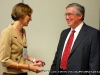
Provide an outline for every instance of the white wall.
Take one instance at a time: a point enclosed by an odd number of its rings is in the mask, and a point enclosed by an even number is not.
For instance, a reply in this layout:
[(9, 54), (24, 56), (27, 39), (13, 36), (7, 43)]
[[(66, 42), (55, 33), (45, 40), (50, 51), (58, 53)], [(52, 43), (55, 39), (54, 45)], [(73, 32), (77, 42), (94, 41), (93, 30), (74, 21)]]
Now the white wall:
[[(46, 70), (50, 70), (50, 66), (51, 66), (58, 43), (61, 31), (66, 28), (68, 28), (65, 18), (64, 13), (65, 15), (66, 6), (70, 3), (74, 2), (79, 3), (85, 6), (86, 10), (85, 21), (85, 23), (91, 25), (91, 26), (96, 28), (99, 29), (99, 12), (100, 6), (99, 8), (100, 2), (99, 0), (73, 0), (75, 1), (71, 0), (24, 0), (24, 3), (26, 3), (33, 8), (32, 22), (30, 22), (29, 26), (25, 28), (27, 32), (28, 48), (28, 54), (35, 58), (40, 58), (44, 60), (46, 64), (44, 68)], [(0, 11), (1, 18), (0, 21), (0, 33), (6, 26), (7, 28), (8, 24), (13, 22), (10, 17), (11, 13), (12, 6), (19, 2), (21, 2), (21, 0), (1, 0), (0, 5), (1, 10)], [(44, 72), (37, 74), (38, 75), (48, 75), (48, 73), (42, 73)], [(29, 72), (29, 75), (36, 75), (32, 72)], [(0, 69), (1, 73), (3, 72)]]

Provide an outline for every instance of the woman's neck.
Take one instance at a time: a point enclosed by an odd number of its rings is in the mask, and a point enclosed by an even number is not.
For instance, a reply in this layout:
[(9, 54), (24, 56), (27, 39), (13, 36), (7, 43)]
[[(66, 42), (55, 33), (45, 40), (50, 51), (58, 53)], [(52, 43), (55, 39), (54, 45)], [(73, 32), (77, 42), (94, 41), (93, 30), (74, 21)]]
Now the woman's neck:
[(20, 37), (22, 40), (23, 38), (23, 29), (22, 31), (23, 25), (16, 21), (13, 25), (14, 28)]
[(23, 25), (17, 21), (13, 24), (14, 30), (15, 28), (18, 32), (22, 32)]

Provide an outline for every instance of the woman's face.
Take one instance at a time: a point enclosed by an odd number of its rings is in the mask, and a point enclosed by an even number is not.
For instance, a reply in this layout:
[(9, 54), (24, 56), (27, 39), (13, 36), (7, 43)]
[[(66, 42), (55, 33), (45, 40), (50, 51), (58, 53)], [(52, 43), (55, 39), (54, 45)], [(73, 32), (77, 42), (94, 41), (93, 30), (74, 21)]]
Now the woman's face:
[(31, 14), (28, 14), (24, 16), (25, 17), (21, 19), (21, 22), (23, 26), (28, 26), (29, 22), (33, 20), (32, 19)]

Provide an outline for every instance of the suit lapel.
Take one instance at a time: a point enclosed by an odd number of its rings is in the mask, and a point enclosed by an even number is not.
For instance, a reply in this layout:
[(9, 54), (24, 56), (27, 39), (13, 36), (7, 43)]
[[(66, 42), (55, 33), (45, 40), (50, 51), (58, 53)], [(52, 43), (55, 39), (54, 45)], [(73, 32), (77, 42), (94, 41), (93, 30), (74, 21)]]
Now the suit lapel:
[(63, 31), (63, 34), (60, 39), (61, 39), (59, 42), (60, 46), (59, 44), (60, 48), (59, 51), (60, 49), (58, 56), (59, 54), (59, 61), (61, 58), (63, 49), (66, 38), (67, 37), (69, 32), (71, 29), (70, 27), (67, 31), (66, 29), (64, 33)]
[(87, 29), (85, 24), (84, 24), (77, 37), (74, 43), (70, 56), (72, 55), (75, 50), (81, 42), (85, 36), (86, 34)]

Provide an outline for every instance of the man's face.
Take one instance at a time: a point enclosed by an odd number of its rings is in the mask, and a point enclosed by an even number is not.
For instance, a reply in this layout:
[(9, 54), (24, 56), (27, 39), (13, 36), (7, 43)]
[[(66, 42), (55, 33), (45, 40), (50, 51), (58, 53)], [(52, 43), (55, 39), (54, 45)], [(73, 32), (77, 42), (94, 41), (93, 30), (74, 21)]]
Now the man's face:
[(80, 15), (76, 14), (75, 9), (75, 7), (70, 7), (68, 8), (67, 8), (65, 13), (66, 17), (66, 22), (67, 20), (68, 26), (69, 26), (73, 28), (75, 28), (79, 25), (81, 20), (80, 20), (82, 17), (81, 13)]

